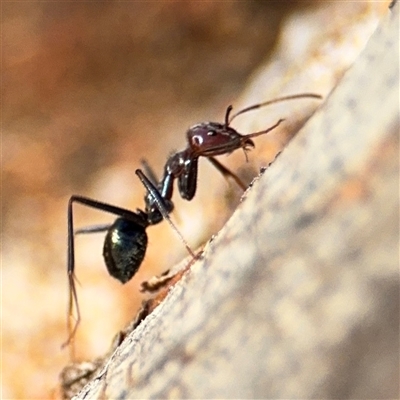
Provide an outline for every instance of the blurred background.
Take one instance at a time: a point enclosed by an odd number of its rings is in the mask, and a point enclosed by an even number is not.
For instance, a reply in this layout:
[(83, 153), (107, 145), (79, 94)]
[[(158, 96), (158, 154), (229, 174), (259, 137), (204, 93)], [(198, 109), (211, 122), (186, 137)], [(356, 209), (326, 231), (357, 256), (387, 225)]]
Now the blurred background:
[[(3, 281), (2, 318), (2, 398), (55, 398), (58, 374), (69, 361), (68, 351), (60, 348), (66, 337), (67, 281), (66, 277), (67, 203), (71, 194), (79, 194), (130, 209), (142, 208), (145, 191), (134, 173), (142, 158), (146, 158), (160, 176), (168, 155), (185, 147), (185, 133), (190, 125), (207, 120), (223, 121), (226, 106), (235, 104), (241, 92), (256, 90), (248, 85), (257, 70), (268, 63), (282, 37), (283, 28), (292, 29), (295, 23), (312, 26), (312, 35), (322, 37), (330, 22), (338, 24), (330, 34), (337, 42), (346, 40), (344, 28), (352, 18), (354, 23), (364, 18), (375, 23), (388, 4), (371, 3), (336, 5), (334, 14), (324, 2), (284, 1), (209, 2), (188, 1), (184, 2), (40, 2), (8, 2), (2, 4), (2, 270)], [(102, 355), (108, 348), (114, 335), (134, 317), (144, 297), (138, 290), (142, 281), (165, 270), (186, 255), (186, 250), (166, 223), (149, 228), (149, 246), (145, 261), (136, 276), (124, 286), (108, 276), (102, 257), (103, 234), (79, 236), (76, 241), (76, 271), (82, 320), (76, 339), (78, 359), (90, 359)], [(174, 220), (193, 248), (197, 248), (218, 231), (237, 205), (242, 191), (227, 182), (204, 160), (200, 167), (197, 195), (191, 202), (182, 202), (176, 190)], [(283, 140), (265, 139), (264, 159), (250, 152), (248, 164), (242, 154), (221, 160), (248, 183), (262, 165), (266, 165), (282, 147)], [(335, 53), (324, 61), (333, 71), (321, 90), (326, 93), (353, 59), (345, 45), (340, 57)], [(75, 209), (75, 226), (79, 227), (113, 221), (113, 216), (77, 205)], [(297, 72), (304, 67), (295, 55), (308, 39), (306, 35), (286, 51), (287, 62), (297, 62)], [(321, 86), (292, 87), (289, 92), (318, 91)], [(362, 34), (360, 42), (351, 46), (360, 50), (366, 40)], [(286, 73), (285, 82), (294, 81), (295, 73)], [(275, 115), (263, 129), (275, 122), (280, 115)], [(273, 76), (279, 76), (279, 68), (275, 63)], [(369, 32), (373, 32), (374, 24), (368, 21)], [(319, 80), (328, 73), (320, 71)], [(325, 54), (333, 49), (323, 47)]]

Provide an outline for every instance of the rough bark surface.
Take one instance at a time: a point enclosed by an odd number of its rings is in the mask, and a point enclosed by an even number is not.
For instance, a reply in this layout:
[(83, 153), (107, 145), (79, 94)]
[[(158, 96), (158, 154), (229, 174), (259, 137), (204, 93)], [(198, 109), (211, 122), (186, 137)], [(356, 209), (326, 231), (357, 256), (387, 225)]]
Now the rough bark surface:
[(399, 5), (395, 4), (381, 24), (358, 59), (324, 103), (277, 159), (249, 189), (237, 210), (221, 232), (206, 246), (204, 254), (172, 289), (166, 299), (120, 345), (97, 377), (85, 387), (75, 399), (94, 398), (130, 399), (139, 398), (399, 398), (399, 392), (399, 101)]

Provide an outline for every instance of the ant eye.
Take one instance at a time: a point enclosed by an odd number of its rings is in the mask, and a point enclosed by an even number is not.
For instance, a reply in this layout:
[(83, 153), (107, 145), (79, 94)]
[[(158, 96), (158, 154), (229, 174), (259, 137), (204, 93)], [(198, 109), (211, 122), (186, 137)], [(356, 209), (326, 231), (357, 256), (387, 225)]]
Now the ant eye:
[(217, 134), (216, 131), (211, 130), (207, 132), (207, 136), (215, 136)]
[(203, 142), (203, 138), (199, 135), (196, 135), (192, 137), (192, 143), (196, 146), (201, 146)]

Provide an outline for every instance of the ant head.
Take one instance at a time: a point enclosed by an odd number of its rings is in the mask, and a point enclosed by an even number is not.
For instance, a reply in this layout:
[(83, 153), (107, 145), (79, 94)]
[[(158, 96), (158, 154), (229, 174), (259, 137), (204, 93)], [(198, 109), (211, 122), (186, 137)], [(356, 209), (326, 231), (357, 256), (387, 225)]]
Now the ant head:
[(252, 147), (255, 147), (253, 141), (225, 124), (210, 122), (193, 125), (187, 132), (187, 138), (189, 147), (195, 156), (201, 156), (210, 157), (228, 153), (240, 148), (247, 150)]

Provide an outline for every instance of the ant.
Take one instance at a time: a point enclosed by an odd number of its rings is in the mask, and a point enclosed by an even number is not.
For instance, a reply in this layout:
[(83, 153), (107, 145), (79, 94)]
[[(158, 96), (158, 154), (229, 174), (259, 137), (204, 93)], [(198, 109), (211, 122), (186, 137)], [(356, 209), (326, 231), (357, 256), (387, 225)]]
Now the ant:
[[(251, 138), (266, 134), (279, 126), (284, 120), (280, 119), (273, 125), (265, 130), (245, 135), (239, 133), (229, 125), (237, 116), (271, 104), (294, 99), (307, 98), (322, 99), (321, 95), (307, 93), (281, 97), (244, 108), (231, 116), (232, 106), (228, 106), (225, 115), (224, 123), (208, 122), (199, 123), (189, 128), (186, 133), (187, 145), (185, 149), (170, 156), (165, 165), (162, 179), (158, 182), (155, 174), (146, 162), (142, 161), (143, 171), (138, 168), (135, 172), (147, 191), (144, 199), (145, 203), (145, 210), (138, 209), (133, 211), (81, 196), (75, 195), (71, 196), (68, 203), (68, 264), (67, 268), (69, 285), (68, 322), (69, 336), (63, 347), (71, 343), (74, 337), (80, 322), (80, 313), (75, 282), (75, 276), (74, 235), (82, 233), (106, 232), (103, 250), (103, 255), (109, 274), (123, 283), (128, 282), (135, 274), (139, 268), (144, 258), (148, 242), (146, 230), (150, 225), (159, 224), (164, 218), (178, 235), (193, 259), (197, 257), (170, 218), (169, 214), (173, 211), (174, 207), (172, 200), (174, 182), (176, 179), (180, 196), (184, 199), (190, 200), (195, 196), (197, 185), (197, 177), (199, 157), (205, 157), (226, 177), (231, 177), (244, 191), (246, 187), (236, 175), (220, 163), (215, 157), (224, 154), (228, 154), (237, 149), (242, 149), (245, 153), (256, 146)], [(74, 231), (73, 218), (73, 203), (76, 203), (116, 215), (118, 218), (111, 224), (86, 228)], [(72, 328), (72, 322), (74, 306), (76, 311), (75, 323)]]

